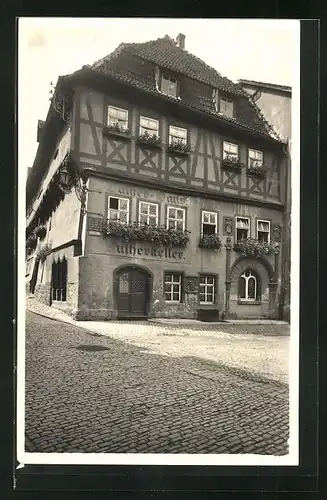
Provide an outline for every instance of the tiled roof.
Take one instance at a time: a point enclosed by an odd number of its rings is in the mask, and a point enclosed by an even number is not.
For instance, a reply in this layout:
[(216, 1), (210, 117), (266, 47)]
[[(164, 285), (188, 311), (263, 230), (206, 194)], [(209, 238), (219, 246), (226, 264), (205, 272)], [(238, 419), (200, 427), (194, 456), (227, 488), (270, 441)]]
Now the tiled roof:
[(166, 36), (157, 40), (140, 43), (130, 43), (122, 44), (112, 53), (94, 64), (93, 67), (96, 68), (104, 62), (109, 61), (120, 55), (123, 51), (127, 51), (132, 54), (152, 62), (157, 65), (188, 76), (190, 78), (194, 79), (211, 86), (234, 94), (244, 94), (242, 87), (223, 76), (218, 72), (196, 56), (177, 46), (175, 41), (171, 38)]
[[(156, 86), (155, 79), (155, 71), (157, 66), (162, 69), (166, 69), (179, 74), (181, 82), (181, 92), (180, 99), (174, 99), (181, 104), (188, 106), (226, 121), (236, 124), (260, 134), (275, 138), (271, 132), (271, 128), (240, 84), (236, 84), (205, 63), (194, 55), (177, 46), (173, 39), (168, 36), (152, 41), (141, 43), (121, 43), (115, 51), (88, 67), (95, 71), (126, 82), (136, 87), (161, 95)], [(217, 112), (213, 103), (212, 94), (213, 89), (226, 93), (234, 97), (236, 112), (236, 118), (230, 118)]]
[(242, 85), (247, 85), (255, 87), (271, 89), (278, 90), (289, 93), (293, 92), (292, 91), (292, 87), (288, 86), (270, 83), (267, 83), (258, 81), (254, 81), (242, 79), (240, 79), (239, 82)]

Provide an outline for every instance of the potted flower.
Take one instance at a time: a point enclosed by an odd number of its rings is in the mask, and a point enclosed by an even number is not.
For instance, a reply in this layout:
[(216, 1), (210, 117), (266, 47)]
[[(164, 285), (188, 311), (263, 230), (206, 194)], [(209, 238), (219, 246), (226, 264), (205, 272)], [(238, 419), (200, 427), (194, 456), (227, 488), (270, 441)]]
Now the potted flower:
[(166, 227), (155, 225), (151, 225), (137, 222), (127, 223), (117, 220), (109, 220), (104, 222), (103, 230), (105, 235), (114, 236), (123, 239), (126, 243), (132, 240), (149, 241), (155, 244), (167, 246), (186, 246), (189, 240), (189, 231), (177, 229), (167, 229)]
[(234, 156), (228, 155), (224, 158), (223, 159), (221, 164), (222, 168), (234, 169), (235, 170), (240, 170), (245, 166), (244, 163), (241, 162), (238, 157)]
[(168, 153), (172, 153), (184, 155), (189, 155), (191, 151), (191, 149), (190, 144), (187, 143), (180, 139), (181, 140), (175, 140), (173, 141), (169, 144), (167, 149)]
[(41, 224), (37, 226), (34, 231), (35, 235), (40, 238), (40, 240), (44, 239), (46, 235), (47, 231), (47, 229), (46, 225), (42, 224)]
[(199, 242), (199, 247), (202, 248), (213, 249), (217, 250), (221, 249), (221, 241), (220, 236), (216, 233), (214, 234), (203, 234)]
[(248, 166), (247, 170), (247, 174), (250, 175), (261, 177), (265, 177), (267, 173), (268, 170), (266, 166), (265, 165), (261, 165), (256, 162), (251, 165)]
[(118, 123), (120, 122), (109, 122), (107, 126), (104, 129), (104, 133), (108, 135), (112, 135), (117, 136), (124, 138), (128, 138), (130, 134), (130, 130), (125, 126)]
[(278, 242), (272, 242), (260, 241), (253, 238), (244, 239), (237, 241), (234, 245), (234, 251), (240, 252), (242, 255), (247, 256), (255, 257), (257, 258), (273, 254), (278, 254), (280, 250), (280, 246)]
[(141, 144), (144, 144), (153, 147), (160, 147), (161, 143), (161, 141), (160, 137), (155, 134), (149, 134), (146, 130), (144, 133), (140, 134), (138, 138), (138, 142)]

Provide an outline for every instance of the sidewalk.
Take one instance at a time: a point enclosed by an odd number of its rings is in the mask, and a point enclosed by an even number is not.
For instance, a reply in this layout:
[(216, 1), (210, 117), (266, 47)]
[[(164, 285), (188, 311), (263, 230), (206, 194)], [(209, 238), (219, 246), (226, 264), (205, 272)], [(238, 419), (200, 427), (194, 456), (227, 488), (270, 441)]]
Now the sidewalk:
[[(289, 335), (268, 335), (247, 333), (252, 329), (259, 328), (255, 325), (229, 325), (197, 322), (182, 324), (179, 320), (178, 324), (171, 324), (155, 321), (112, 321), (108, 322), (86, 321), (75, 321), (64, 313), (42, 304), (32, 299), (26, 298), (26, 309), (51, 318), (69, 323), (97, 334), (107, 336), (142, 348), (145, 352), (169, 356), (180, 357), (187, 356), (213, 362), (240, 370), (244, 370), (261, 378), (265, 378), (288, 384), (289, 346)], [(270, 325), (269, 329), (277, 330), (285, 325)], [(265, 328), (261, 325), (261, 331)]]

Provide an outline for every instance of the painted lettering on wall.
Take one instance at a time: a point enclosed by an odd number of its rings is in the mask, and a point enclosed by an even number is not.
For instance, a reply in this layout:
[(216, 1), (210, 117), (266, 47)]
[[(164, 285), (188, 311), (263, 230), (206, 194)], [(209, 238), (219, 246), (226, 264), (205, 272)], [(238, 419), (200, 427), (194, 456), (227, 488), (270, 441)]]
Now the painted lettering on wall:
[(190, 201), (190, 199), (186, 197), (179, 196), (173, 195), (169, 195), (165, 198), (167, 199), (167, 203), (170, 203), (176, 205), (189, 205)]
[(180, 260), (185, 258), (182, 251), (177, 251), (172, 249), (168, 247), (163, 248), (147, 247), (136, 247), (132, 245), (126, 244), (128, 245), (116, 245), (116, 251), (120, 254), (131, 256), (144, 257), (144, 256), (151, 257), (155, 257)]
[(152, 193), (148, 193), (141, 191), (137, 191), (136, 189), (132, 188), (120, 188), (122, 187), (118, 188), (118, 193), (122, 195), (133, 197), (137, 197), (146, 199), (154, 197)]

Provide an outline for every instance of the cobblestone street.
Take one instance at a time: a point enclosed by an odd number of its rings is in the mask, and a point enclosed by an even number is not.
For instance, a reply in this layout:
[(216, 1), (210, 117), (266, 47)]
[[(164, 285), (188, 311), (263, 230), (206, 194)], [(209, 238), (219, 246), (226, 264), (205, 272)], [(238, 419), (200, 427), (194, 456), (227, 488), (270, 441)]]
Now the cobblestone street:
[[(87, 452), (122, 453), (249, 453), (283, 455), (287, 453), (288, 428), (288, 387), (278, 382), (265, 380), (259, 381), (240, 375), (232, 368), (225, 367), (212, 360), (189, 356), (182, 357), (159, 354), (142, 347), (80, 328), (75, 325), (52, 320), (26, 311), (26, 390), (25, 431), (27, 452)], [(179, 327), (166, 326), (166, 338)]]

